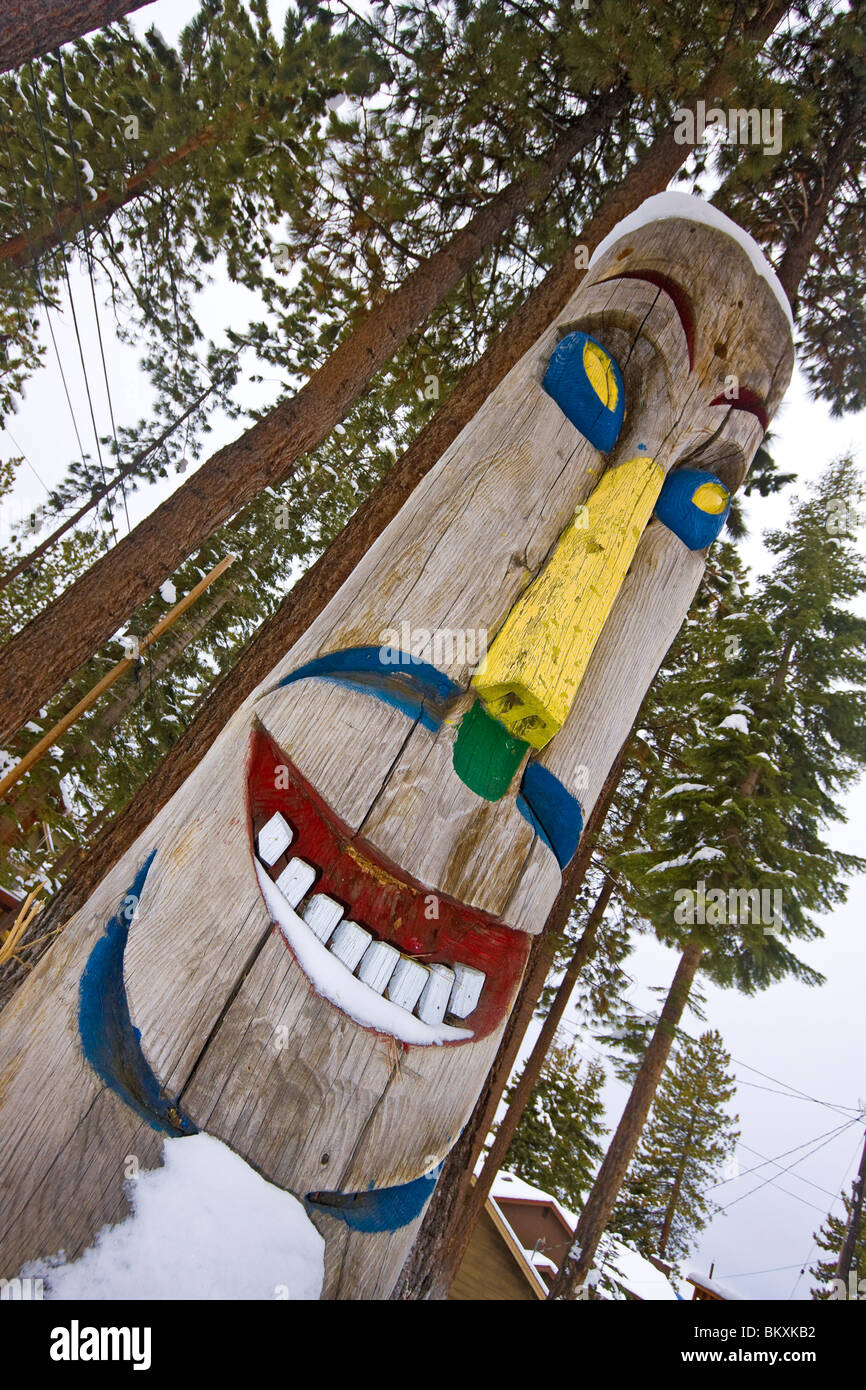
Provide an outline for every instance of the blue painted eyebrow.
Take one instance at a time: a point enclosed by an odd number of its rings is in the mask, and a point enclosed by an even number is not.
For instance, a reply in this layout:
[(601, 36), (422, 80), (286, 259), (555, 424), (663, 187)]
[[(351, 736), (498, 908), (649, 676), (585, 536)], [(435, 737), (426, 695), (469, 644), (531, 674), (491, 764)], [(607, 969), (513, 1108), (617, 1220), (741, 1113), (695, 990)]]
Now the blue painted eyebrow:
[(344, 1223), (352, 1229), (368, 1233), (397, 1230), (409, 1224), (422, 1212), (432, 1192), (442, 1167), (441, 1163), (430, 1172), (408, 1183), (390, 1187), (352, 1193), (328, 1192), (311, 1192), (304, 1199), (304, 1204), (310, 1210), (322, 1212)]
[(107, 923), (104, 933), (92, 948), (79, 983), (78, 1025), (82, 1049), (89, 1064), (107, 1087), (113, 1091), (152, 1128), (173, 1135), (197, 1134), (197, 1127), (180, 1109), (178, 1103), (164, 1092), (143, 1053), (140, 1033), (131, 1022), (123, 973), (123, 963), (131, 917), (156, 854), (154, 849), (142, 864), (115, 914)]
[(400, 653), (406, 660), (398, 665), (382, 662), (382, 647), (357, 647), (336, 652), (313, 659), (282, 679), (273, 689), (285, 687), (299, 680), (313, 678), (328, 680), (379, 699), (422, 723), (425, 727), (434, 732), (440, 727), (445, 706), (462, 692), (461, 687), (447, 675), (428, 663), (415, 659), (407, 653)]
[[(382, 648), (369, 646), (345, 649), (313, 659), (285, 676), (267, 692), (286, 687), (300, 680), (312, 678), (326, 680), (383, 701), (420, 723), (432, 733), (438, 732), (448, 704), (464, 692), (457, 682), (427, 662), (418, 660), (407, 653), (399, 653), (400, 663), (387, 664), (381, 659)], [(562, 869), (573, 857), (582, 829), (583, 819), (580, 804), (559, 779), (540, 763), (529, 762), (516, 801), (517, 809), (555, 856)]]

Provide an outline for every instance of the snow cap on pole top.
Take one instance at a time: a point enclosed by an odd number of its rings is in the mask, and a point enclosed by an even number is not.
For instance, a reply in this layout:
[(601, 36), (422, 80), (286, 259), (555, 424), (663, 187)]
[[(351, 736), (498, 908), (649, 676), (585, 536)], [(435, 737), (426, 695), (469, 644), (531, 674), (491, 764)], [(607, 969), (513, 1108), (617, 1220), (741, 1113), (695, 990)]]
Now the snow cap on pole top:
[(651, 223), (664, 219), (677, 218), (695, 221), (714, 228), (729, 236), (744, 250), (757, 274), (765, 280), (792, 328), (793, 318), (789, 301), (772, 267), (757, 242), (733, 220), (714, 206), (702, 199), (685, 193), (667, 191), (649, 197), (633, 212), (620, 221), (596, 248), (589, 262), (590, 270), (612, 246), (626, 236)]

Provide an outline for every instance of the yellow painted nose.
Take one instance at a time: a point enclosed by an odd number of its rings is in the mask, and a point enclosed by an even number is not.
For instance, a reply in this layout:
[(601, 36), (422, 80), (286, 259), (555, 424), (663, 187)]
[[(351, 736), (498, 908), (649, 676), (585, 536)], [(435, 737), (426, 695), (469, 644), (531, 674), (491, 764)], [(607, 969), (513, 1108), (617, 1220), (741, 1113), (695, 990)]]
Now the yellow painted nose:
[(639, 457), (609, 468), (574, 521), (560, 537), (551, 559), (510, 611), (473, 683), (486, 708), (513, 734), (537, 749), (543, 747), (562, 725), (584, 675), (589, 659), (654, 507), (664, 479), (664, 470), (651, 458)]

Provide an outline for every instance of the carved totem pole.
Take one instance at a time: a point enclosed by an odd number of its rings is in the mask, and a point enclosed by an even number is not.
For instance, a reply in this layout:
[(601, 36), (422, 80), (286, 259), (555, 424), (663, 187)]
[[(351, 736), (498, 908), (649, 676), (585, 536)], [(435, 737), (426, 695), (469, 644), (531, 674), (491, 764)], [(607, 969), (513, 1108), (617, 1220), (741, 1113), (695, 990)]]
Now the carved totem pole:
[[(163, 1136), (205, 1131), (231, 1147), (266, 1178), (302, 1199), (326, 1241), (325, 1298), (387, 1298), (412, 1242), (440, 1164), (467, 1119), (491, 1063), (524, 969), (531, 935), (541, 930), (600, 787), (701, 579), (707, 551), (790, 380), (794, 354), (787, 303), (757, 247), (716, 210), (683, 195), (660, 195), (630, 217), (599, 249), (579, 290), (448, 449), (322, 614), (233, 717), (198, 767), (66, 927), (0, 1018), (0, 1273), (12, 1277), (24, 1262), (64, 1250), (71, 1259), (128, 1212), (123, 1158), (158, 1166)], [(482, 663), (467, 636), (490, 640)]]

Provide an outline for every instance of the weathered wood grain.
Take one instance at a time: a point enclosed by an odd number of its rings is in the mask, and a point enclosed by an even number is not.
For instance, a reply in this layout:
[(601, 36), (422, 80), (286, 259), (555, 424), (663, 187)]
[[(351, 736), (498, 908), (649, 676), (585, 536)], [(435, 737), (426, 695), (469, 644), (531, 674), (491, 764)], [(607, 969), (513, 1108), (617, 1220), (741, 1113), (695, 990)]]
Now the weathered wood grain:
[[(463, 692), (434, 730), (364, 693), (309, 679), (277, 689), (277, 682), (313, 657), (348, 647), (380, 645), (388, 628), (485, 632), (491, 641), (541, 570), (606, 468), (646, 453), (667, 470), (686, 461), (716, 470), (730, 488), (738, 485), (763, 430), (756, 414), (712, 402), (732, 376), (773, 413), (791, 373), (790, 331), (780, 308), (740, 247), (713, 229), (674, 218), (642, 229), (605, 253), (571, 301), (451, 445), (322, 614), (235, 715), (190, 777), (92, 896), (0, 1017), (0, 1273), (14, 1274), (22, 1261), (86, 1246), (100, 1227), (125, 1212), (121, 1160), (132, 1151), (149, 1167), (159, 1162), (160, 1140), (95, 1077), (81, 1054), (77, 1019), (78, 985), (86, 960), (148, 853), (156, 852), (127, 941), (123, 979), (132, 1022), (156, 1077), (196, 1124), (223, 1140), (272, 1181), (303, 1197), (308, 1191), (358, 1191), (408, 1183), (434, 1168), (459, 1134), (495, 1052), (502, 1028), (464, 1046), (407, 1046), (358, 1025), (316, 993), (270, 920), (256, 879), (247, 818), (247, 764), (251, 729), (260, 723), (351, 830), (432, 891), (493, 912), (525, 933), (539, 930), (560, 886), (560, 866), (515, 806), (522, 766), (500, 801), (484, 801), (463, 784), (452, 769), (456, 724), (470, 703), (471, 660), (457, 649), (441, 663)], [(537, 756), (589, 810), (700, 579), (704, 560), (653, 520), (644, 531), (560, 730)], [(624, 379), (628, 411), (617, 446), (602, 459), (540, 387), (555, 342), (572, 328), (587, 332), (617, 359)], [(418, 1224), (371, 1237), (317, 1212), (327, 1243), (326, 1298), (386, 1297)], [(691, 306), (693, 351), (674, 301), (659, 284), (621, 275), (672, 277)]]

